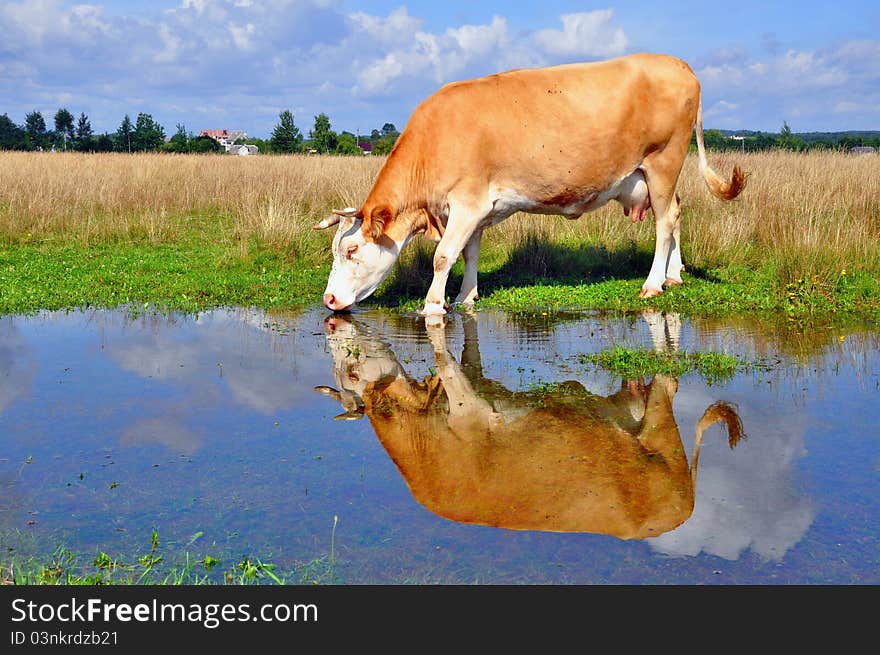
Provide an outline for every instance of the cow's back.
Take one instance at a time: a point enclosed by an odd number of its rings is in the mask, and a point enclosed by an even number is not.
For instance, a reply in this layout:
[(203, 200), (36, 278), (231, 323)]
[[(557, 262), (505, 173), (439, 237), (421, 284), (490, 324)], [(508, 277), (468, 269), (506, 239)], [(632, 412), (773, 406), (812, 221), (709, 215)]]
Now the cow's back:
[(648, 153), (662, 148), (677, 131), (692, 129), (699, 101), (699, 83), (687, 63), (668, 55), (636, 54), (601, 62), (569, 64), (545, 68), (514, 70), (485, 77), (447, 84), (416, 108), (398, 144), (408, 160), (417, 160), (424, 176), (444, 192), (461, 182), (463, 175), (478, 183), (493, 183), (514, 188), (524, 185), (554, 193), (562, 179), (574, 194), (604, 188), (607, 183), (631, 172)]

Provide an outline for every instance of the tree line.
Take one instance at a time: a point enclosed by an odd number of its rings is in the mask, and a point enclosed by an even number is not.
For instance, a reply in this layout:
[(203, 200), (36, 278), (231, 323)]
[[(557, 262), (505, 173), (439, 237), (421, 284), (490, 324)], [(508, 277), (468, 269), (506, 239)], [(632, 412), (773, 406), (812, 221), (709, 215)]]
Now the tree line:
[[(292, 112), (284, 109), (279, 115), (279, 121), (274, 127), (266, 146), (268, 151), (278, 153), (314, 153), (348, 155), (360, 155), (367, 149), (375, 154), (389, 154), (399, 136), (399, 132), (393, 123), (385, 123), (381, 129), (373, 129), (369, 135), (356, 135), (347, 131), (337, 133), (332, 129), (329, 117), (323, 112), (314, 117), (314, 125), (306, 137), (295, 124)], [(248, 139), (249, 143), (260, 140)]]
[[(0, 150), (68, 150), (86, 152), (162, 152), (195, 153), (224, 152), (224, 148), (212, 137), (195, 135), (180, 123), (171, 137), (167, 138), (164, 128), (148, 113), (139, 113), (134, 122), (127, 113), (114, 133), (95, 134), (85, 112), (76, 117), (67, 108), (60, 108), (54, 116), (51, 130), (40, 111), (27, 112), (23, 125), (16, 124), (6, 113), (0, 115)], [(256, 145), (261, 153), (313, 153), (348, 155), (359, 155), (366, 151), (382, 155), (390, 152), (400, 134), (393, 123), (386, 123), (379, 129), (373, 129), (368, 136), (344, 131), (338, 133), (333, 130), (328, 115), (321, 113), (314, 117), (314, 124), (307, 136), (296, 126), (291, 110), (282, 110), (268, 140), (251, 137), (236, 142)], [(857, 146), (871, 146), (880, 149), (880, 132), (794, 133), (785, 121), (779, 133), (740, 130), (735, 132), (710, 129), (704, 131), (704, 141), (707, 149), (755, 151), (778, 149), (797, 151), (820, 150), (845, 150)], [(692, 148), (696, 147), (695, 135), (692, 135)]]
[[(40, 111), (35, 110), (26, 114), (24, 123), (18, 125), (5, 113), (0, 116), (0, 150), (45, 150), (91, 152), (156, 152), (199, 153), (224, 152), (224, 148), (215, 139), (208, 136), (197, 136), (180, 124), (176, 125), (176, 132), (168, 139), (164, 128), (148, 113), (139, 113), (133, 122), (127, 113), (115, 132), (96, 134), (87, 115), (83, 112), (76, 118), (67, 108), (60, 108), (54, 115), (51, 129)], [(235, 142), (256, 145), (261, 153), (314, 153), (349, 155), (362, 155), (366, 150), (378, 154), (388, 154), (400, 135), (393, 123), (385, 123), (381, 129), (373, 129), (369, 136), (343, 131), (339, 134), (333, 130), (328, 115), (321, 113), (315, 117), (314, 125), (306, 137), (295, 124), (292, 112), (283, 109), (269, 139), (251, 137), (239, 139)]]
[[(800, 152), (819, 150), (841, 150), (845, 151), (858, 146), (870, 146), (880, 149), (880, 132), (828, 132), (794, 133), (785, 121), (779, 133), (741, 130), (737, 131), (724, 131), (716, 129), (704, 130), (704, 142), (707, 149), (723, 151), (737, 150), (746, 151), (758, 151), (778, 149)], [(695, 135), (692, 135), (692, 148), (696, 148)]]

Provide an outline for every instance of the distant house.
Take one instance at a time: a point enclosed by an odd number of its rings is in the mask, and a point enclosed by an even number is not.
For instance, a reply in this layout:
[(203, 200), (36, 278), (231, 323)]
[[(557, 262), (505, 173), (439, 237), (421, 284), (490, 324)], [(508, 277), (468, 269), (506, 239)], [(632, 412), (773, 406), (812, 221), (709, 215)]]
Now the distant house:
[(371, 155), (372, 153), (373, 147), (372, 143), (368, 142), (361, 142), (363, 143), (358, 143), (358, 145), (364, 155)]
[(871, 155), (876, 154), (876, 149), (872, 146), (857, 146), (849, 148), (848, 153), (856, 155)]
[(212, 129), (200, 131), (199, 136), (207, 136), (215, 139), (228, 153), (236, 139), (247, 139), (247, 132), (240, 130)]
[(227, 152), (232, 155), (243, 156), (255, 155), (259, 154), (259, 150), (258, 146), (249, 144), (242, 144), (230, 146)]

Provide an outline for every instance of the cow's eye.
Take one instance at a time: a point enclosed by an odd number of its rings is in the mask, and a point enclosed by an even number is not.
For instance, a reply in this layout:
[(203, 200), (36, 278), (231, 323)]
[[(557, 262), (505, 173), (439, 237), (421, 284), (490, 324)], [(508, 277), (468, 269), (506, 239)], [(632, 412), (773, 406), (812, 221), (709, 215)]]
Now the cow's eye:
[(346, 250), (346, 255), (347, 259), (351, 259), (353, 256), (358, 250), (358, 246), (357, 244), (349, 246)]

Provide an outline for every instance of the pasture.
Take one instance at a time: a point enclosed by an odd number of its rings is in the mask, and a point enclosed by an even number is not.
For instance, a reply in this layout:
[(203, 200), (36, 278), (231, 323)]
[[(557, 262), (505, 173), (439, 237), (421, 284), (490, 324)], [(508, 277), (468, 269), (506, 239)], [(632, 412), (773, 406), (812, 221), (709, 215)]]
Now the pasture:
[[(430, 279), (432, 244), (419, 239), (406, 250), (395, 272), (348, 327), (333, 324), (319, 300), (329, 273), (331, 232), (311, 229), (334, 208), (359, 205), (385, 161), (380, 157), (145, 155), (2, 152), (0, 162), (0, 425), (4, 454), (0, 461), (0, 583), (293, 583), (870, 584), (877, 580), (873, 455), (866, 440), (878, 391), (877, 344), (880, 308), (880, 158), (830, 153), (710, 154), (710, 163), (724, 176), (738, 163), (751, 177), (741, 198), (724, 204), (709, 194), (690, 155), (682, 172), (684, 284), (646, 301), (637, 297), (655, 245), (652, 217), (633, 224), (615, 202), (577, 221), (517, 214), (486, 233), (480, 263), (481, 298), (476, 314), (451, 314), (445, 332), (429, 332), (414, 316)], [(708, 407), (735, 407), (747, 438), (734, 448), (712, 427), (678, 527), (648, 539), (614, 539), (604, 524), (567, 532), (548, 525), (526, 532), (489, 527), (477, 508), (438, 506), (424, 489), (457, 488), (446, 479), (418, 478), (421, 467), (399, 468), (401, 443), (374, 427), (388, 402), (405, 403), (407, 396), (367, 398), (360, 420), (332, 396), (315, 394), (315, 388), (348, 390), (340, 376), (364, 352), (383, 365), (347, 380), (398, 370), (412, 395), (442, 384), (471, 384), (487, 405), (499, 397), (527, 411), (557, 408), (558, 419), (585, 398), (617, 421), (634, 406), (623, 390), (667, 389), (670, 410), (663, 417), (678, 463), (697, 471), (697, 424)], [(569, 439), (547, 440), (548, 471), (564, 445), (566, 462), (614, 455), (583, 450), (582, 417), (577, 415), (561, 427)], [(418, 411), (396, 413), (415, 425), (442, 424), (445, 408), (435, 400)], [(458, 287), (459, 263), (446, 293)], [(517, 459), (501, 450), (500, 463)]]
[[(361, 204), (384, 161), (384, 157), (270, 156), (243, 158), (204, 155), (36, 153), (2, 152), (0, 160), (0, 313), (75, 306), (141, 304), (189, 310), (228, 305), (295, 307), (319, 301), (330, 263), (329, 246), (332, 234), (310, 229), (333, 209)], [(692, 313), (786, 313), (793, 316), (849, 316), (877, 319), (880, 269), (880, 158), (831, 152), (775, 153), (710, 153), (710, 163), (725, 176), (736, 162), (750, 174), (746, 191), (735, 202), (723, 203), (712, 197), (699, 176), (695, 153), (688, 156), (678, 186), (683, 202), (682, 235), (686, 285), (649, 302), (637, 300), (638, 281), (648, 270), (654, 240), (652, 218), (633, 224), (614, 202), (576, 221), (518, 214), (485, 233), (480, 267), (483, 304), (514, 308), (584, 307), (634, 309), (650, 306)], [(404, 307), (424, 293), (433, 245), (419, 239), (404, 252), (396, 274), (369, 303)], [(452, 278), (446, 293), (454, 293), (458, 281)]]

